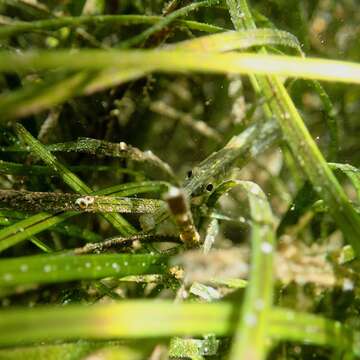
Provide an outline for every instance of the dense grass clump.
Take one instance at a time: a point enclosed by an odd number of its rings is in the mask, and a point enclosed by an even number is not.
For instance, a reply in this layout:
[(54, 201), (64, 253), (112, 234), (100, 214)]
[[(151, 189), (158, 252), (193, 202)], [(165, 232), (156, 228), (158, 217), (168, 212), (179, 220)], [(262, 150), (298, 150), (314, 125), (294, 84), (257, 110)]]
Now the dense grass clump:
[(359, 292), (360, 220), (359, 120), (360, 71), (359, 14), (356, 1), (251, 1), (242, 0), (168, 1), (113, 1), (95, 0), (49, 1), (2, 0), (0, 10), (0, 359), (247, 359), (354, 359), (360, 356)]

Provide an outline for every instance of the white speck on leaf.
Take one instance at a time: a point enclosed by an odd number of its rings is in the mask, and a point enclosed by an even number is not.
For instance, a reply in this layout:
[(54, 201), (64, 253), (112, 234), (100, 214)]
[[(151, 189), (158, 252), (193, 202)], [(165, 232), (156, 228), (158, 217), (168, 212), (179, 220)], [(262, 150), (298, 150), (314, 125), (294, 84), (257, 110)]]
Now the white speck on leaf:
[(45, 265), (43, 269), (45, 273), (51, 272), (52, 268), (51, 265), (47, 264), (48, 265)]
[(255, 314), (251, 313), (247, 313), (245, 316), (245, 320), (244, 318), (246, 324), (250, 326), (255, 326), (257, 322), (257, 316)]
[(264, 242), (261, 244), (261, 248), (262, 252), (268, 254), (272, 252), (273, 250), (273, 245), (268, 242)]
[(26, 264), (22, 264), (20, 267), (20, 271), (23, 272), (27, 272), (28, 270), (28, 265)]
[(13, 275), (9, 273), (5, 273), (3, 277), (4, 281), (11, 281), (13, 279)]

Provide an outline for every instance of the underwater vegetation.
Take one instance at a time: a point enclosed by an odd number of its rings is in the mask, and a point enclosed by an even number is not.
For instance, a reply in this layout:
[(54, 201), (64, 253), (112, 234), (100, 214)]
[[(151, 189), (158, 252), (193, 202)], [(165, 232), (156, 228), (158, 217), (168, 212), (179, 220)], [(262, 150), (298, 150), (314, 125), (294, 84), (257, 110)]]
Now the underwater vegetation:
[(268, 0), (142, 1), (66, 0), (0, 0), (0, 359), (195, 359), (282, 359), (356, 359), (360, 357), (360, 276), (360, 131), (360, 14), (356, 0)]

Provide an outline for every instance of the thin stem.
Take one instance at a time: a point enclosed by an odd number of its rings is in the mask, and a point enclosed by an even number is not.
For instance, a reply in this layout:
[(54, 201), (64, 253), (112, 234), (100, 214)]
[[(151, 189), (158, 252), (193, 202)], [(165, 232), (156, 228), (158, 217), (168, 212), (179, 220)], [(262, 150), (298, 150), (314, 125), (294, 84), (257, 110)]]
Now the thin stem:
[[(156, 24), (164, 18), (160, 16), (153, 16), (137, 15), (87, 15), (73, 17), (65, 17), (50, 19), (28, 22), (15, 22), (10, 25), (0, 27), (0, 38), (4, 38), (15, 35), (36, 31), (56, 30), (66, 26), (75, 27), (82, 25), (123, 25)], [(208, 24), (191, 21), (175, 19), (177, 20), (173, 20), (175, 25), (184, 26), (190, 29), (212, 33), (224, 30), (223, 28)]]
[(199, 1), (183, 7), (170, 13), (152, 26), (141, 33), (131, 38), (120, 43), (117, 47), (124, 48), (128, 48), (142, 43), (147, 40), (150, 36), (163, 29), (168, 25), (179, 17), (187, 15), (189, 12), (194, 11), (202, 7), (207, 7), (218, 4), (220, 0), (208, 0), (204, 1)]

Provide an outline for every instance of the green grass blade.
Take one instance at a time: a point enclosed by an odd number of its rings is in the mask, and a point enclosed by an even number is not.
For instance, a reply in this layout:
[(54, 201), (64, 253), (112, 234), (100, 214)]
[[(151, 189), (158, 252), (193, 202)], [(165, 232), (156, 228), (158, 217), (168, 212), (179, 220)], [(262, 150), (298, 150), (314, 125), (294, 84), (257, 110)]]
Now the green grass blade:
[(51, 253), (54, 251), (51, 248), (39, 239), (33, 236), (30, 239), (31, 242), (40, 249), (44, 252), (47, 253)]
[(55, 283), (68, 281), (98, 279), (111, 276), (120, 277), (132, 275), (139, 275), (164, 273), (166, 270), (166, 259), (157, 255), (110, 254), (90, 255), (57, 254), (53, 255), (41, 255), (22, 257), (7, 259), (2, 259), (0, 263), (0, 286), (12, 286), (36, 283)]
[[(77, 212), (64, 212), (57, 214), (50, 214), (42, 212), (17, 222), (0, 230), (0, 252), (32, 236), (64, 221), (69, 218), (78, 214)], [(168, 190), (168, 184), (164, 182), (142, 182), (138, 183), (132, 183), (113, 186), (105, 189), (100, 190), (89, 195), (113, 195), (126, 196), (149, 192), (162, 192)]]
[(241, 359), (265, 359), (268, 348), (267, 344), (269, 316), (271, 310), (273, 299), (274, 274), (273, 263), (273, 256), (275, 244), (275, 224), (269, 204), (264, 193), (255, 183), (247, 182), (238, 182), (246, 191), (249, 199), (251, 216), (252, 217), (251, 244), (252, 249), (250, 278), (246, 290), (240, 320), (235, 331), (234, 340), (230, 355), (230, 360)]
[(356, 191), (358, 199), (359, 202), (360, 200), (360, 170), (357, 168), (351, 165), (347, 164), (333, 163), (329, 163), (330, 168), (334, 170), (339, 170), (348, 176)]
[(43, 212), (17, 222), (0, 230), (0, 252), (26, 239), (67, 219), (78, 214), (75, 212), (71, 212), (52, 215)]
[[(89, 229), (80, 227), (74, 224), (64, 224), (66, 225), (60, 223), (51, 229), (55, 232), (65, 235), (69, 237), (73, 237), (85, 240), (87, 242), (98, 242), (102, 239), (101, 235), (90, 230)], [(16, 211), (17, 212), (6, 210), (2, 210), (0, 213), (0, 224), (7, 226), (16, 223), (18, 220), (22, 220), (28, 217), (28, 215), (24, 213)], [(42, 241), (42, 247), (45, 248), (46, 246)], [(39, 239), (37, 239), (37, 244), (40, 244)], [(34, 240), (34, 237), (30, 238)]]
[(166, 49), (178, 50), (223, 52), (248, 48), (255, 46), (270, 45), (278, 45), (290, 47), (296, 49), (301, 55), (302, 53), (301, 47), (296, 37), (288, 32), (272, 29), (268, 29), (260, 29), (237, 31), (223, 32), (215, 35), (203, 36), (197, 38), (184, 41), (173, 44), (167, 46)]
[(137, 198), (90, 195), (80, 197), (76, 194), (68, 193), (44, 192), (37, 192), (10, 190), (0, 190), (0, 206), (3, 208), (8, 208), (20, 211), (29, 212), (38, 212), (43, 211), (52, 213), (56, 213), (64, 211), (73, 211), (103, 213), (136, 213), (134, 214), (151, 213), (162, 209), (166, 209), (165, 201), (154, 199), (145, 199)]
[[(191, 71), (221, 73), (259, 74), (270, 74), (330, 81), (336, 81), (360, 84), (360, 65), (355, 63), (321, 59), (307, 59), (282, 55), (240, 54), (230, 53), (209, 55), (196, 51), (196, 55), (192, 51), (178, 50), (170, 50), (162, 52), (149, 50), (120, 52), (116, 51), (84, 50), (75, 55), (70, 53), (58, 51), (23, 54), (20, 59), (17, 55), (4, 52), (0, 54), (0, 71), (23, 71), (31, 69), (42, 70), (57, 67), (66, 68), (70, 70), (103, 70), (91, 80), (87, 79), (85, 83), (81, 81), (79, 73), (66, 81), (72, 85), (68, 88), (56, 83), (52, 84), (52, 88), (62, 88), (54, 96), (42, 91), (43, 86), (39, 85), (39, 93), (35, 103), (30, 102), (32, 98), (26, 98), (31, 92), (30, 88), (19, 90), (0, 99), (4, 104), (5, 119), (25, 115), (42, 110), (66, 100), (71, 95), (84, 93), (88, 94), (121, 83), (139, 78), (152, 71)], [(14, 102), (19, 102), (18, 110), (11, 106)]]
[(341, 349), (352, 349), (353, 335), (349, 329), (341, 324), (341, 322), (330, 320), (320, 316), (304, 313), (298, 313), (294, 311), (280, 308), (274, 308), (269, 315), (270, 319), (269, 330), (274, 340), (283, 341), (289, 341), (320, 345), (330, 347)]
[(59, 339), (67, 340), (77, 338), (97, 339), (147, 337), (160, 337), (198, 335), (213, 333), (217, 335), (226, 335), (231, 334), (233, 327), (233, 306), (228, 303), (221, 303), (207, 304), (193, 303), (175, 304), (170, 301), (159, 300), (155, 303), (151, 301), (140, 301), (133, 300), (97, 306), (40, 307), (33, 309), (21, 309), (0, 311), (0, 345), (7, 345), (32, 342), (42, 340), (49, 341)]
[(49, 145), (45, 148), (51, 152), (77, 152), (103, 156), (115, 157), (122, 158), (144, 163), (148, 163), (164, 172), (168, 176), (172, 178), (176, 178), (170, 166), (150, 151), (144, 151), (144, 152), (137, 148), (123, 142), (117, 143), (113, 143), (101, 140), (89, 138), (81, 138), (76, 141)]
[(211, 73), (257, 74), (264, 75), (277, 75), (338, 82), (360, 84), (360, 65), (354, 62), (313, 58), (302, 58), (293, 56), (243, 53), (210, 54), (180, 50), (175, 51), (143, 50), (114, 50), (110, 51), (98, 50), (84, 50), (74, 53), (58, 50), (60, 51), (41, 51), (24, 53), (20, 55), (7, 52), (0, 52), (0, 72), (19, 72), (60, 68), (70, 70), (99, 70), (107, 68), (123, 68), (147, 71), (177, 72), (192, 71)]
[[(24, 308), (0, 310), (0, 331), (2, 335), (0, 339), (0, 345), (13, 345), (43, 341), (82, 339), (125, 339), (150, 337), (193, 336), (200, 336), (211, 333), (217, 336), (228, 336), (233, 334), (236, 318), (234, 311), (234, 304), (223, 302), (206, 304), (200, 303), (179, 303), (175, 304), (171, 301), (163, 301), (132, 300), (102, 305), (90, 306), (71, 305), (64, 307), (37, 307), (32, 309)], [(324, 345), (334, 348), (354, 351), (358, 348), (357, 339), (358, 333), (354, 333), (349, 337), (349, 330), (338, 322), (332, 321), (316, 315), (294, 312), (276, 308), (270, 313), (269, 336), (277, 341), (281, 338), (307, 344), (318, 345)], [(313, 330), (314, 334), (309, 334), (308, 330)]]

